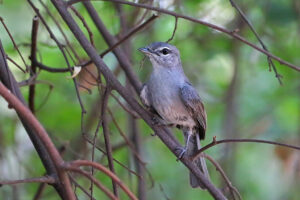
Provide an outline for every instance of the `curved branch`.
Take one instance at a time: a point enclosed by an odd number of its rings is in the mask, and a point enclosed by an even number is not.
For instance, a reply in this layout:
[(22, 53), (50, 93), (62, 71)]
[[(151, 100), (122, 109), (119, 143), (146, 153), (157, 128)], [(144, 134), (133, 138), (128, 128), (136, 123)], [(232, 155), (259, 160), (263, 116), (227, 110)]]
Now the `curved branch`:
[(101, 164), (86, 160), (77, 160), (75, 161), (74, 161), (67, 163), (64, 164), (64, 168), (67, 169), (71, 167), (75, 167), (88, 166), (93, 167), (101, 171), (107, 175), (112, 178), (112, 180), (116, 182), (130, 198), (130, 199), (137, 200), (137, 198), (122, 182), (116, 175), (109, 170), (103, 166)]
[[(224, 33), (242, 42), (268, 56), (275, 60), (276, 60), (281, 64), (300, 72), (300, 67), (291, 63), (288, 62), (272, 54), (264, 49), (257, 46), (236, 33), (236, 31), (231, 31), (224, 28), (195, 18), (181, 14), (175, 12), (160, 8), (149, 5), (131, 2), (127, 1), (119, 0), (99, 0), (102, 1), (107, 1), (119, 3), (142, 8), (155, 11), (169, 15), (179, 18), (185, 19), (211, 28)], [(67, 3), (70, 5), (78, 2), (82, 2), (86, 3), (88, 1), (84, 0), (72, 0)]]
[(203, 152), (208, 149), (216, 145), (223, 143), (241, 143), (245, 142), (250, 143), (261, 143), (275, 145), (281, 146), (298, 150), (300, 150), (300, 147), (298, 146), (291, 145), (287, 144), (265, 140), (255, 139), (230, 139), (216, 140), (216, 136), (214, 136), (213, 139), (213, 141), (200, 149), (197, 152), (192, 158), (192, 160), (194, 160), (200, 156), (202, 152)]
[(235, 197), (235, 193), (239, 198), (239, 200), (242, 200), (242, 198), (239, 192), (236, 187), (234, 187), (224, 171), (221, 167), (218, 162), (217, 162), (210, 156), (206, 154), (203, 154), (203, 158), (204, 157), (210, 161), (216, 168), (217, 172), (218, 170), (219, 172), (223, 178), (227, 185), (234, 200), (236, 199)]
[(50, 157), (54, 164), (58, 174), (62, 186), (65, 190), (65, 198), (69, 199), (71, 200), (76, 199), (71, 186), (69, 179), (67, 175), (60, 167), (61, 163), (63, 163), (63, 160), (56, 148), (52, 142), (44, 128), (35, 117), (29, 109), (25, 106), (23, 104), (18, 98), (14, 95), (0, 82), (0, 95), (8, 102), (11, 107), (13, 107), (20, 116), (35, 130), (37, 135), (40, 139), (41, 141), (44, 145)]
[[(90, 44), (88, 40), (84, 35), (77, 24), (68, 11), (67, 8), (66, 2), (61, 0), (50, 0), (54, 5), (70, 29), (82, 47), (92, 60), (97, 68), (99, 72), (101, 72), (105, 78), (107, 83), (114, 89), (118, 91), (120, 94), (127, 102), (143, 119), (154, 131), (171, 151), (178, 157), (180, 152), (178, 151), (179, 143), (168, 129), (153, 125), (152, 121), (152, 117), (147, 112), (136, 100), (130, 93), (127, 88), (123, 87), (100, 57), (94, 47)], [(220, 199), (224, 200), (226, 198), (219, 189), (214, 186), (203, 174), (199, 168), (186, 156), (183, 156), (181, 160), (183, 164), (187, 166), (192, 173), (200, 180), (210, 193), (215, 199)]]
[(95, 178), (93, 176), (77, 167), (72, 166), (68, 166), (64, 165), (63, 168), (65, 170), (67, 170), (75, 172), (83, 175), (89, 179), (100, 189), (109, 197), (114, 200), (118, 200), (118, 198), (113, 194), (104, 186)]

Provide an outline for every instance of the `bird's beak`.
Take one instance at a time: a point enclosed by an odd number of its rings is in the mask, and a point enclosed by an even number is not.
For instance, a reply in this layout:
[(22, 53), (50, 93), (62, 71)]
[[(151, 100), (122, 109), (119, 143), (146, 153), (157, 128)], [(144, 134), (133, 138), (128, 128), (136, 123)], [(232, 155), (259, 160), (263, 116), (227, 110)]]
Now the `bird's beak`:
[(144, 48), (139, 48), (138, 50), (147, 55), (147, 54), (151, 54), (152, 53), (150, 49), (146, 47), (142, 47)]

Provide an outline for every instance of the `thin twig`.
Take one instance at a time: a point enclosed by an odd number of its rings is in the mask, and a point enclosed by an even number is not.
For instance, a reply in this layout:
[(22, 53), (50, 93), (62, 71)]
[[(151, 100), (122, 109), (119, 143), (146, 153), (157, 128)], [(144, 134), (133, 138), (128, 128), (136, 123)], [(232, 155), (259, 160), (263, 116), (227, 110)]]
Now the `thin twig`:
[[(136, 7), (152, 10), (169, 15), (179, 18), (185, 19), (211, 28), (227, 34), (228, 35), (242, 42), (268, 56), (275, 60), (276, 60), (282, 65), (284, 65), (297, 71), (300, 71), (300, 67), (286, 61), (276, 56), (252, 43), (248, 41), (244, 38), (236, 33), (235, 31), (231, 31), (224, 28), (195, 18), (181, 14), (175, 12), (160, 8), (151, 6), (149, 5), (120, 0), (94, 0), (97, 1), (105, 1), (116, 2), (121, 4), (125, 4)], [(67, 3), (70, 5), (80, 2), (89, 2), (86, 0), (71, 0)]]
[(54, 178), (50, 176), (42, 176), (44, 177), (32, 178), (17, 180), (0, 180), (0, 187), (4, 185), (11, 185), (23, 183), (43, 183), (54, 184), (56, 182)]
[(161, 191), (163, 195), (166, 200), (172, 200), (167, 196), (166, 192), (165, 192), (163, 187), (162, 184), (159, 184), (160, 191)]
[[(44, 105), (45, 105), (49, 98), (51, 93), (53, 90), (54, 86), (52, 84), (48, 84), (49, 88), (49, 89), (46, 95), (42, 101), (38, 107), (37, 105), (36, 112), (39, 112)], [(37, 83), (41, 83), (45, 84), (45, 82), (41, 80), (35, 82)]]
[[(132, 85), (135, 89), (135, 90), (138, 95), (142, 86), (142, 85), (139, 79), (136, 75), (132, 67), (132, 65), (129, 59), (126, 55), (126, 53), (120, 48), (118, 47), (113, 50), (113, 52), (117, 59), (120, 64), (120, 66), (123, 70), (126, 76)], [(99, 32), (102, 34), (103, 38), (110, 47), (114, 45), (117, 41), (115, 37), (109, 33), (109, 32), (99, 16), (96, 10), (90, 2), (85, 1), (83, 3), (89, 14), (96, 26)], [(93, 60), (92, 56), (90, 58)]]
[[(266, 46), (261, 39), (253, 26), (250, 21), (249, 21), (244, 13), (239, 7), (233, 0), (229, 0), (233, 8), (234, 7), (236, 9), (241, 16), (244, 21), (245, 21), (261, 45), (263, 49), (269, 52)], [(271, 67), (272, 68), (275, 74), (275, 76), (278, 80), (281, 86), (282, 84), (282, 79), (281, 81), (282, 76), (278, 73), (275, 65), (272, 60), (270, 56), (267, 56), (267, 59), (269, 64), (269, 68), (271, 71)]]
[(173, 32), (171, 38), (170, 38), (165, 42), (168, 43), (173, 40), (174, 37), (177, 29), (178, 21), (178, 17), (175, 17), (175, 23)]
[[(145, 10), (144, 14), (142, 16), (136, 23), (136, 24), (140, 24), (145, 18), (149, 12), (151, 10)], [(153, 0), (150, 0), (144, 3), (149, 3), (151, 6), (153, 4)]]
[(90, 94), (92, 94), (92, 90), (85, 86), (79, 83), (78, 84), (79, 87), (84, 89), (85, 90)]
[(27, 72), (28, 72), (29, 69), (25, 61), (25, 60), (22, 55), (13, 37), (8, 28), (4, 22), (3, 18), (0, 16), (0, 20), (2, 24), (9, 36), (13, 44), (15, 49), (16, 49), (24, 64)]
[[(48, 32), (51, 38), (53, 39), (60, 50), (65, 60), (67, 65), (70, 72), (71, 74), (71, 67), (69, 61), (65, 52), (63, 46), (58, 40), (55, 36), (53, 32), (51, 30), (47, 23), (43, 17), (40, 13), (38, 8), (33, 4), (31, 0), (27, 0), (30, 5), (37, 15), (41, 21)], [(81, 121), (83, 121), (84, 113), (85, 115), (86, 111), (80, 96), (78, 88), (76, 79), (72, 79), (75, 87), (76, 95), (80, 105), (81, 109)], [(83, 133), (83, 123), (81, 123), (81, 130)]]
[(36, 193), (35, 194), (33, 198), (33, 200), (39, 200), (41, 197), (43, 193), (43, 192), (45, 189), (47, 185), (45, 183), (41, 183), (38, 188)]
[(118, 200), (118, 198), (113, 194), (102, 184), (95, 178), (88, 173), (75, 166), (76, 167), (72, 166), (64, 165), (62, 166), (64, 170), (72, 171), (77, 173), (81, 174), (89, 179), (101, 190), (111, 199), (116, 200)]
[(265, 140), (255, 139), (230, 139), (216, 140), (216, 136), (214, 136), (213, 139), (213, 141), (200, 149), (197, 152), (192, 158), (192, 160), (194, 160), (199, 157), (201, 153), (210, 148), (216, 145), (223, 143), (245, 143), (243, 142), (250, 143), (263, 143), (268, 144), (281, 146), (298, 150), (300, 150), (300, 147), (298, 146), (291, 145), (287, 144)]
[(91, 44), (94, 46), (93, 34), (87, 23), (82, 15), (72, 6), (70, 6), (71, 9), (75, 14), (81, 21), (83, 25), (86, 29), (88, 33), (90, 40)]
[[(97, 135), (99, 131), (100, 127), (102, 123), (102, 118), (99, 117), (95, 132), (94, 134), (92, 146), (92, 162), (94, 162), (95, 149), (96, 145), (96, 141)], [(91, 182), (90, 188), (91, 192), (91, 196), (93, 197), (93, 182)], [(91, 175), (94, 176), (94, 169), (95, 168), (91, 167)], [(82, 135), (85, 136), (85, 134)]]
[(59, 30), (64, 38), (68, 47), (69, 47), (76, 58), (78, 60), (80, 60), (80, 58), (76, 52), (72, 45), (68, 39), (68, 38), (64, 32), (62, 27), (61, 27), (59, 23), (56, 19), (52, 14), (49, 9), (42, 0), (39, 0), (40, 3), (46, 11), (47, 13), (56, 25)]
[(216, 170), (220, 172), (220, 173), (227, 185), (234, 200), (236, 199), (235, 196), (236, 193), (239, 198), (239, 200), (242, 200), (242, 198), (236, 187), (233, 186), (231, 182), (222, 168), (219, 164), (219, 163), (215, 161), (212, 157), (206, 154), (202, 154), (203, 156), (204, 157), (210, 161), (216, 168)]
[[(107, 155), (107, 154), (100, 146), (96, 145), (92, 140), (88, 138), (86, 134), (83, 135), (83, 136), (86, 141), (92, 145), (94, 145), (95, 144), (95, 148), (97, 149), (104, 154)], [(130, 169), (122, 163), (116, 159), (114, 158), (112, 159), (122, 167), (128, 171), (130, 173), (131, 173), (140, 178), (143, 178), (141, 177), (137, 174), (137, 173)], [(112, 148), (112, 151), (117, 150), (119, 146), (116, 148), (114, 145)], [(122, 145), (122, 147), (126, 146), (126, 142), (121, 144), (125, 144), (125, 145)]]
[(8, 60), (12, 63), (19, 69), (24, 73), (26, 73), (25, 70), (23, 70), (21, 66), (18, 64), (11, 58), (7, 55), (6, 56), (7, 60)]
[[(110, 93), (111, 90), (110, 87), (106, 87), (104, 91), (103, 96), (101, 108), (101, 115), (103, 131), (104, 138), (107, 155), (108, 162), (109, 168), (114, 174), (115, 172), (113, 161), (112, 148), (110, 142), (110, 138), (108, 124), (107, 116), (106, 112), (107, 108), (108, 100)], [(115, 181), (112, 180), (113, 189), (115, 196), (119, 197), (118, 196), (118, 189)]]
[(126, 143), (129, 147), (137, 159), (144, 165), (146, 164), (142, 159), (140, 155), (139, 155), (131, 141), (128, 139), (126, 135), (122, 130), (116, 120), (111, 110), (108, 108), (107, 110), (111, 117), (113, 122), (118, 130), (121, 136), (122, 136)]
[(100, 171), (101, 171), (108, 176), (113, 179), (128, 196), (129, 198), (133, 200), (137, 200), (137, 198), (123, 183), (117, 176), (108, 169), (106, 168), (102, 165), (98, 163), (93, 162), (86, 160), (75, 160), (77, 161), (68, 162), (70, 163), (65, 163), (63, 166), (63, 168), (68, 169), (71, 167), (75, 167), (88, 166), (92, 166)]
[(111, 46), (106, 50), (99, 55), (102, 57), (103, 57), (108, 53), (127, 40), (129, 40), (127, 39), (133, 36), (133, 35), (139, 31), (143, 30), (143, 28), (147, 26), (147, 25), (158, 17), (157, 15), (153, 15), (143, 23), (138, 25), (130, 30), (128, 33), (117, 42), (113, 45)]
[[(143, 23), (133, 28), (123, 37), (117, 42), (113, 45), (111, 46), (106, 50), (101, 53), (100, 56), (102, 58), (108, 53), (112, 51), (116, 48), (121, 44), (127, 40), (131, 37), (136, 33), (139, 31), (140, 31), (145, 27), (151, 22), (159, 16), (156, 15), (152, 15), (150, 18)], [(93, 62), (90, 60), (81, 64), (80, 66), (85, 66), (90, 64)]]
[(71, 176), (69, 176), (70, 179), (73, 184), (81, 190), (92, 200), (97, 200), (95, 198), (91, 196), (87, 190), (82, 186)]
[(111, 95), (123, 109), (127, 112), (132, 116), (137, 119), (138, 118), (140, 118), (140, 116), (133, 110), (127, 106), (122, 103), (118, 98), (119, 97), (115, 96), (112, 92)]

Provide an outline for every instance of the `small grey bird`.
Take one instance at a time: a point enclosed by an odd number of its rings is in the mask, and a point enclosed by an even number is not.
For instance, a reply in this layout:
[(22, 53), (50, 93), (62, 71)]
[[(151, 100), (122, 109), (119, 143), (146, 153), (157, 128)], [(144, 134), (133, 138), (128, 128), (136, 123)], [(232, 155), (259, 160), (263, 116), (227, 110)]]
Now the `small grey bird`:
[[(138, 49), (142, 52), (149, 58), (153, 66), (153, 70), (149, 80), (142, 88), (140, 95), (142, 102), (149, 108), (157, 114), (155, 120), (164, 125), (176, 127), (182, 129), (185, 138), (186, 144), (179, 157), (180, 159), (186, 151), (188, 156), (193, 156), (200, 147), (200, 140), (205, 138), (206, 124), (207, 119), (205, 110), (202, 102), (195, 88), (191, 84), (185, 75), (182, 67), (179, 50), (176, 47), (164, 42), (154, 42), (148, 46)], [(206, 177), (209, 178), (205, 158), (201, 157), (194, 161), (199, 167)], [(199, 187), (205, 189), (200, 181), (190, 172), (190, 183), (192, 187)]]

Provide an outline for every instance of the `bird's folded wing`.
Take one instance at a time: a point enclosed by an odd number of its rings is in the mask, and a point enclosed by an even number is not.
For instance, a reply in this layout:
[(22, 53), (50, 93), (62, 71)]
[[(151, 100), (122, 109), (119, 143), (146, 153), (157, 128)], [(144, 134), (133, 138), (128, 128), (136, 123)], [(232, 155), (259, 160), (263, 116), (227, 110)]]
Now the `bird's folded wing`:
[(180, 88), (180, 96), (183, 103), (186, 107), (191, 116), (193, 117), (195, 121), (199, 123), (200, 127), (199, 128), (203, 130), (200, 133), (200, 138), (203, 139), (204, 139), (205, 134), (207, 117), (206, 114), (203, 103), (202, 102), (200, 97), (195, 89), (190, 83), (186, 82), (183, 87)]
[(142, 102), (145, 106), (150, 107), (151, 105), (149, 95), (148, 86), (145, 84), (144, 84), (140, 93), (140, 97)]

